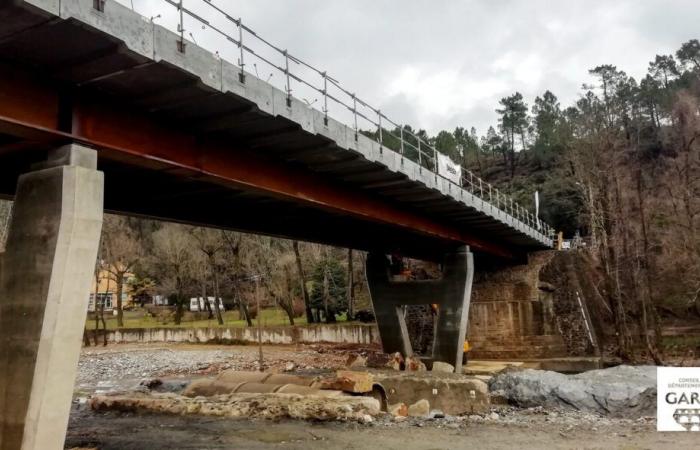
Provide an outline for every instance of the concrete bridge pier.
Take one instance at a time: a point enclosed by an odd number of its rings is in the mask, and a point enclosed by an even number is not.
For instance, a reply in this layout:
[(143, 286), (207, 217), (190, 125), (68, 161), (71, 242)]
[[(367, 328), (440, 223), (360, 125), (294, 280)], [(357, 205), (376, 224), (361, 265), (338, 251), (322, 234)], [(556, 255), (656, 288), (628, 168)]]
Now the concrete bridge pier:
[(451, 253), (445, 254), (442, 279), (421, 281), (392, 281), (387, 257), (383, 254), (369, 253), (367, 261), (367, 280), (384, 352), (390, 353), (399, 352), (405, 356), (413, 355), (402, 306), (411, 305), (438, 304), (438, 309), (432, 357), (436, 361), (446, 362), (454, 365), (457, 372), (462, 372), (463, 344), (466, 335), (472, 284), (474, 271), (473, 256), (468, 246), (464, 246)]
[(97, 170), (97, 152), (73, 143), (50, 151), (47, 160), (19, 178), (6, 249), (0, 257), (0, 450), (50, 450), (63, 448), (68, 421), (92, 276), (96, 262), (103, 217), (103, 174)]

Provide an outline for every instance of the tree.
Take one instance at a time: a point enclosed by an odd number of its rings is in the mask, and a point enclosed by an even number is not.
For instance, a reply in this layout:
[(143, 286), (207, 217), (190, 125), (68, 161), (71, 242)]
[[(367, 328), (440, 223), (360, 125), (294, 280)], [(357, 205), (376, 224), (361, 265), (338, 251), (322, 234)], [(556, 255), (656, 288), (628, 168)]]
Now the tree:
[(618, 70), (616, 66), (607, 64), (595, 67), (594, 69), (588, 70), (590, 74), (596, 76), (599, 80), (599, 88), (603, 95), (602, 99), (597, 98), (593, 92), (591, 92), (592, 97), (588, 97), (589, 100), (594, 99), (594, 104), (601, 104), (605, 119), (604, 124), (611, 129), (620, 123), (624, 118), (627, 109), (627, 101), (629, 100), (630, 86), (630, 80), (624, 71)]
[(655, 60), (649, 63), (649, 74), (660, 83), (665, 89), (669, 89), (669, 83), (679, 75), (678, 67), (675, 60), (672, 55), (656, 55)]
[(306, 283), (307, 282), (299, 250), (299, 242), (295, 240), (292, 242), (292, 246), (295, 258), (298, 278), (306, 315), (307, 319), (307, 323), (314, 323), (314, 319), (311, 307), (311, 302)]
[(312, 277), (313, 289), (311, 292), (311, 303), (312, 307), (319, 311), (323, 312), (323, 318), (328, 323), (336, 322), (336, 315), (341, 314), (347, 311), (346, 287), (347, 281), (345, 278), (346, 274), (344, 269), (337, 259), (331, 257), (327, 254), (325, 258), (315, 266)]
[(700, 42), (696, 39), (692, 39), (682, 44), (680, 49), (676, 52), (676, 56), (681, 63), (687, 68), (690, 68), (696, 71), (700, 71)]
[(134, 276), (127, 281), (127, 284), (131, 297), (143, 307), (148, 300), (149, 302), (156, 291), (157, 285), (154, 280), (148, 277), (144, 277)]
[(482, 173), (483, 169), (481, 161), (481, 148), (478, 142), (478, 137), (476, 133), (476, 129), (473, 126), (470, 133), (465, 128), (457, 127), (453, 133), (455, 139), (457, 144), (458, 151), (461, 156), (461, 165), (465, 168), (469, 168), (472, 157), (476, 162), (478, 167), (479, 173)]
[(225, 253), (225, 259), (230, 264), (227, 264), (225, 274), (228, 278), (232, 288), (233, 294), (239, 309), (240, 315), (240, 319), (244, 319), (249, 327), (253, 327), (252, 317), (249, 309), (247, 300), (243, 294), (243, 280), (251, 278), (249, 274), (245, 272), (243, 261), (241, 254), (244, 243), (242, 234), (228, 231), (221, 231), (222, 238), (226, 244)]
[(135, 219), (120, 216), (106, 215), (103, 226), (103, 255), (105, 262), (105, 270), (110, 274), (115, 285), (116, 297), (117, 325), (123, 328), (123, 307), (124, 287), (128, 276), (142, 259), (144, 255), (143, 251), (144, 247), (138, 236), (137, 231), (132, 223)]
[(503, 107), (495, 111), (500, 114), (499, 125), (507, 143), (508, 149), (508, 161), (510, 168), (510, 172), (511, 180), (514, 176), (517, 163), (516, 154), (516, 140), (520, 137), (523, 149), (526, 147), (525, 142), (525, 134), (529, 123), (527, 114), (528, 108), (520, 93), (518, 92), (510, 96), (502, 98), (499, 103)]
[(449, 157), (456, 163), (459, 164), (461, 159), (458, 148), (458, 143), (455, 138), (453, 134), (447, 131), (440, 131), (433, 141), (435, 147), (437, 151)]
[(550, 165), (555, 155), (561, 151), (560, 125), (563, 120), (562, 114), (557, 97), (548, 90), (541, 96), (536, 98), (532, 109), (532, 113), (534, 117), (534, 122), (536, 138), (533, 147), (533, 153), (537, 164), (541, 167)]
[[(190, 232), (196, 244), (196, 248), (205, 256), (206, 260), (202, 271), (203, 300), (205, 305), (209, 305), (206, 289), (208, 274), (212, 279), (214, 298), (214, 308), (218, 324), (223, 325), (224, 323), (219, 303), (221, 299), (220, 284), (220, 270), (219, 257), (225, 245), (221, 232), (210, 228), (192, 227)], [(210, 305), (206, 307), (210, 310)]]
[(657, 129), (661, 127), (660, 112), (659, 106), (661, 102), (661, 86), (657, 80), (649, 74), (640, 82), (639, 89), (639, 99), (641, 107), (646, 110), (646, 114), (652, 126)]
[(353, 259), (353, 250), (348, 248), (347, 269), (347, 299), (348, 311), (347, 316), (348, 320), (354, 320), (354, 305), (355, 301), (354, 284)]
[[(105, 264), (98, 252), (94, 273), (94, 278), (95, 288), (93, 294), (93, 301), (95, 322), (94, 337), (94, 345), (98, 346), (98, 339), (100, 327), (102, 323), (103, 337), (103, 346), (107, 346), (107, 327), (104, 315), (106, 299), (108, 298), (110, 289), (110, 277), (104, 277), (105, 269)], [(105, 292), (100, 295), (99, 288), (105, 278), (106, 280)]]
[(169, 294), (174, 301), (176, 306), (175, 323), (179, 325), (184, 314), (184, 306), (186, 302), (186, 290), (193, 278), (191, 261), (192, 255), (195, 250), (191, 235), (180, 226), (174, 225), (169, 225), (155, 232), (153, 236), (154, 250), (154, 266), (157, 272), (157, 278), (162, 289)]

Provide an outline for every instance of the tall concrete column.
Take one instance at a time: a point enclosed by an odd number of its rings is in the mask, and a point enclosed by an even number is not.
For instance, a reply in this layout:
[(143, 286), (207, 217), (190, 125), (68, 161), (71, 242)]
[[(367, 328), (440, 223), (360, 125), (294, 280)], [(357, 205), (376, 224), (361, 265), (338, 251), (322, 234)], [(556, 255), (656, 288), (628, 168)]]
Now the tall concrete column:
[(474, 270), (473, 257), (468, 247), (464, 246), (446, 255), (443, 264), (443, 278), (438, 280), (395, 282), (391, 280), (388, 260), (384, 254), (369, 253), (367, 261), (367, 279), (371, 298), (384, 351), (388, 353), (399, 352), (406, 356), (412, 355), (412, 350), (404, 316), (401, 312), (402, 305), (438, 304), (438, 315), (433, 348), (433, 359), (454, 365), (457, 372), (461, 372), (463, 355), (463, 344), (466, 334)]
[(103, 174), (96, 170), (97, 156), (94, 150), (72, 144), (50, 151), (48, 160), (33, 171), (19, 178), (5, 253), (1, 255), (0, 276), (0, 450), (50, 450), (63, 448), (81, 345), (92, 274), (95, 266), (103, 218)]

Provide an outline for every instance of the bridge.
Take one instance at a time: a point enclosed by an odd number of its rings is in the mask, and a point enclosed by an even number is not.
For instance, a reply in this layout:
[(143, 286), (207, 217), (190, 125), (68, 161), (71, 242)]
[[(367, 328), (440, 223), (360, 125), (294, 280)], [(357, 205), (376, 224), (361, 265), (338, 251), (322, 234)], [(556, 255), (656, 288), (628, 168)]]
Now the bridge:
[[(62, 448), (56, 437), (65, 431), (91, 277), (97, 252), (103, 211), (300, 239), (369, 251), (367, 276), (384, 350), (412, 354), (400, 305), (433, 303), (440, 304), (433, 358), (461, 366), (474, 262), (522, 261), (530, 251), (552, 247), (553, 230), (517, 202), (439, 152), (426, 141), (344, 87), (333, 77), (274, 45), (210, 0), (159, 1), (158, 14), (149, 18), (119, 2), (98, 0), (5, 0), (0, 3), (0, 196), (16, 200), (7, 247), (0, 261), (0, 345), (6, 350), (0, 357), (0, 449)], [(443, 279), (429, 282), (394, 282), (389, 275), (387, 253), (443, 262)], [(206, 30), (208, 41), (226, 44), (218, 49), (198, 45), (192, 30)], [(270, 69), (277, 77), (260, 75)]]

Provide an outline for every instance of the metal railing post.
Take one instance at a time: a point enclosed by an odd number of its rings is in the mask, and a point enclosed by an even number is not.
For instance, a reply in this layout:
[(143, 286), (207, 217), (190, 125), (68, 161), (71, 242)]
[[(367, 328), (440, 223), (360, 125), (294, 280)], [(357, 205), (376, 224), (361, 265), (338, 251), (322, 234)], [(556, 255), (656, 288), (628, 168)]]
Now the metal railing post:
[(180, 34), (180, 39), (177, 45), (180, 52), (183, 53), (185, 52), (185, 45), (184, 34), (185, 30), (184, 27), (183, 0), (179, 0), (177, 7), (179, 15), (178, 31)]
[(324, 125), (327, 126), (329, 122), (328, 117), (328, 86), (327, 84), (328, 80), (326, 72), (324, 71), (322, 75), (323, 76), (324, 84), (323, 94), (324, 96)]
[(244, 58), (243, 33), (242, 18), (239, 18), (237, 23), (239, 30), (239, 41), (240, 59), (239, 63), (240, 69), (239, 80), (241, 83), (245, 83), (245, 74), (244, 69), (245, 65)]
[(404, 128), (402, 125), (400, 128), (400, 151), (402, 156), (403, 156), (405, 152), (404, 145)]
[(381, 152), (381, 147), (383, 144), (382, 122), (382, 116), (380, 110), (377, 110), (378, 120), (378, 134), (380, 146), (380, 150)]
[(355, 135), (355, 140), (358, 141), (358, 134), (359, 130), (358, 127), (357, 106), (357, 99), (355, 95), (356, 94), (352, 94), (353, 104), (354, 125)]
[(289, 55), (287, 50), (285, 49), (283, 53), (285, 57), (285, 70), (287, 85), (287, 107), (291, 107), (292, 104), (291, 99), (291, 94), (292, 90), (291, 87), (291, 83), (289, 67)]

